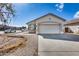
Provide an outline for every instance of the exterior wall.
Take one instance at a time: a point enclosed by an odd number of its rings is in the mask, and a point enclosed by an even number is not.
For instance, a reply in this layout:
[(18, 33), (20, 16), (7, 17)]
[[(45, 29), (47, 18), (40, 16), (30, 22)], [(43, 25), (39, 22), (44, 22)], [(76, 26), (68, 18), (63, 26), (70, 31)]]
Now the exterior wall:
[(79, 30), (79, 26), (78, 25), (74, 25), (72, 26), (64, 26), (67, 27), (74, 33), (77, 33)]
[[(64, 23), (64, 21), (54, 16), (50, 15), (47, 16), (42, 18), (41, 18), (37, 20), (36, 21), (37, 24), (43, 22), (49, 21), (61, 23)], [(50, 20), (50, 18), (51, 18), (51, 19)]]
[(21, 30), (16, 30), (16, 32), (21, 32)]
[(0, 31), (0, 34), (4, 34), (4, 31)]
[(62, 25), (59, 26), (61, 26), (60, 30), (61, 28), (61, 33), (63, 33), (63, 25), (65, 21), (62, 20), (56, 17), (51, 15), (47, 15), (47, 16), (41, 18), (37, 20), (33, 21), (32, 22), (28, 24), (28, 26), (30, 29), (30, 25), (34, 25), (35, 24), (36, 25), (36, 29), (35, 30), (31, 30), (29, 29), (30, 32), (32, 31), (32, 32), (36, 31), (36, 33), (40, 33), (38, 32), (39, 28), (39, 24), (46, 24), (44, 23), (48, 24), (52, 24), (57, 23)]
[[(38, 28), (34, 26), (36, 26), (36, 22), (32, 22), (28, 24), (28, 29), (29, 33), (36, 33), (36, 28)], [(34, 29), (34, 27), (35, 27), (35, 28)]]

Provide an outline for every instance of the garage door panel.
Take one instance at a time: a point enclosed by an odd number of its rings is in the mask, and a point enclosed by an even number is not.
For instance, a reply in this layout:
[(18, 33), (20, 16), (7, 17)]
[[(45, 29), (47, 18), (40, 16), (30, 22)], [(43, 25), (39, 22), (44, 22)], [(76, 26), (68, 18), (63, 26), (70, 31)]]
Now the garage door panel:
[(59, 33), (59, 25), (47, 25), (41, 24), (43, 25), (39, 25), (39, 33), (43, 33), (50, 34), (55, 33)]

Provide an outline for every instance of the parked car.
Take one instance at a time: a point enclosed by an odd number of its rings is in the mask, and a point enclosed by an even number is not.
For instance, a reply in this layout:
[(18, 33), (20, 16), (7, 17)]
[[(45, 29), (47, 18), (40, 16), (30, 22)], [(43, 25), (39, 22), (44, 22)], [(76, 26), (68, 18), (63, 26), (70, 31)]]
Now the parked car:
[(7, 29), (3, 31), (6, 33), (13, 33), (17, 31), (14, 29)]

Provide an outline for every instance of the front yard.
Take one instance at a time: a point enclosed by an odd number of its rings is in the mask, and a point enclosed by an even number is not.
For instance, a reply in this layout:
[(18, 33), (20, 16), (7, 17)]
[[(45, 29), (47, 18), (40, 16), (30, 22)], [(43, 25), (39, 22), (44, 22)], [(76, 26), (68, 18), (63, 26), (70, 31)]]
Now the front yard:
[(22, 32), (18, 33), (11, 33), (4, 35), (6, 34), (0, 35), (1, 40), (0, 38), (0, 55), (5, 56), (29, 56), (38, 55), (38, 50), (37, 52), (38, 46), (38, 44), (37, 35), (32, 34), (34, 35), (30, 34), (27, 34)]
[[(19, 32), (21, 33), (13, 33), (4, 35), (5, 34), (1, 35), (0, 36), (1, 40), (0, 38), (0, 55), (7, 56), (34, 56), (32, 55), (37, 56), (35, 55), (42, 56), (70, 56), (74, 55), (77, 56), (78, 55), (79, 57), (79, 38), (78, 40), (79, 36), (78, 35), (74, 36), (70, 35), (72, 34), (67, 34), (68, 36), (65, 36), (67, 37), (60, 35), (57, 37), (58, 36), (46, 35), (42, 35), (32, 34), (28, 34), (24, 32)], [(71, 40), (66, 40), (68, 37), (69, 36), (70, 38), (69, 39)], [(60, 39), (62, 37), (63, 39)], [(5, 36), (7, 35), (8, 37)], [(73, 36), (73, 39), (71, 39), (72, 38)], [(9, 39), (6, 39), (7, 38)]]

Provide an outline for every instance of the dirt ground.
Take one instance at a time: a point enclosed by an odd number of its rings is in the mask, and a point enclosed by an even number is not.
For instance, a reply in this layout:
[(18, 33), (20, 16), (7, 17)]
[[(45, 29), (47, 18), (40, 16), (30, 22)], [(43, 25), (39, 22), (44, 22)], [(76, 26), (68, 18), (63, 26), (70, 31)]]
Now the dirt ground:
[[(11, 34), (13, 35), (9, 34), (8, 36), (10, 37), (6, 37), (6, 35), (1, 35), (3, 36), (0, 35), (1, 40), (0, 38), (0, 44), (4, 45), (5, 43), (5, 48), (6, 47), (9, 47), (4, 49), (4, 51), (2, 52), (0, 52), (0, 55), (5, 56), (34, 56), (38, 55), (38, 44), (37, 35), (33, 34), (28, 35), (30, 34), (19, 33), (21, 34), (17, 33), (19, 34)], [(7, 46), (6, 46), (5, 42), (6, 43), (7, 43)], [(12, 49), (9, 48), (10, 47), (12, 47)], [(8, 43), (6, 42), (10, 42)], [(1, 47), (0, 49), (2, 49)], [(7, 38), (9, 39), (6, 39)], [(5, 40), (4, 41), (4, 39), (5, 39)], [(16, 43), (16, 44), (15, 45), (15, 43)], [(15, 47), (14, 48), (14, 46), (15, 46)], [(7, 52), (7, 50), (8, 50), (8, 51)]]

